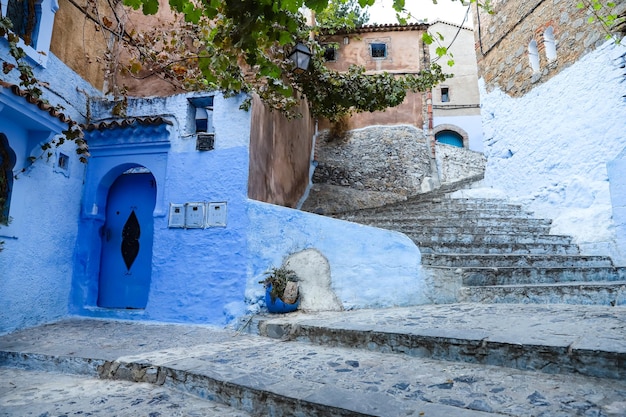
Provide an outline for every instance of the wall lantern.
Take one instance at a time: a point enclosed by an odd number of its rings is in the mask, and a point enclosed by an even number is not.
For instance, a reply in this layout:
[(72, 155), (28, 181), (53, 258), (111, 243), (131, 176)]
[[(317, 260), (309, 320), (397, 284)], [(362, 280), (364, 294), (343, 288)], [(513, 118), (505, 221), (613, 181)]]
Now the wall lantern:
[(288, 57), (295, 65), (294, 72), (299, 74), (304, 72), (308, 69), (310, 61), (312, 54), (308, 47), (303, 44), (299, 42), (294, 49), (289, 55)]

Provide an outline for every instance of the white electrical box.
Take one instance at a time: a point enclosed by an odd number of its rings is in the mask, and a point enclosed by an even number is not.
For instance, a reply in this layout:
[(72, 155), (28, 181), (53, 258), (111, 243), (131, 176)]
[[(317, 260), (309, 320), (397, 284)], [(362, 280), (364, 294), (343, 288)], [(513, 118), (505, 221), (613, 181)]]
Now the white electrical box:
[(183, 204), (170, 203), (169, 216), (169, 224), (168, 224), (170, 228), (183, 228), (185, 225), (185, 208)]
[(217, 202), (215, 203), (208, 203), (207, 224), (209, 227), (213, 227), (220, 226), (225, 227), (227, 224), (227, 202)]
[(205, 223), (205, 203), (185, 203), (185, 228), (203, 228)]

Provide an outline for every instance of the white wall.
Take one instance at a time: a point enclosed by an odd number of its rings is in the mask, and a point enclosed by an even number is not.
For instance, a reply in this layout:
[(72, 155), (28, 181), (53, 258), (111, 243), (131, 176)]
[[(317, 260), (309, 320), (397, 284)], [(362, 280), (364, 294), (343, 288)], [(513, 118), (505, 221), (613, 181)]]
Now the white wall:
[(512, 98), (498, 90), (487, 93), (481, 79), (482, 113), (485, 133), (484, 148), (488, 159), (483, 188), (465, 193), (475, 195), (498, 195), (525, 202), (540, 216), (553, 219), (552, 233), (573, 235), (585, 254), (610, 254), (618, 263), (626, 264), (625, 255), (617, 250), (616, 235), (614, 231), (607, 165), (626, 147), (626, 83), (621, 66), (626, 47), (608, 42), (597, 50), (585, 56), (571, 66), (563, 70), (547, 83), (539, 85), (521, 98)]

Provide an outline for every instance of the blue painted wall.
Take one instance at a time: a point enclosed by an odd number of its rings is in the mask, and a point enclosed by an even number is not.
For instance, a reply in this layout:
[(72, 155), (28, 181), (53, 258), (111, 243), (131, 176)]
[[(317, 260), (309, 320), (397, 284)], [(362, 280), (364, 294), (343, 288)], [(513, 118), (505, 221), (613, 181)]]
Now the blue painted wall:
[(258, 282), (269, 268), (280, 266), (289, 255), (311, 248), (317, 249), (329, 261), (331, 272), (331, 286), (345, 308), (370, 308), (422, 304), (430, 302), (429, 290), (422, 273), (420, 251), (406, 235), (391, 231), (371, 227), (250, 200), (248, 207), (249, 222), (248, 239), (250, 275), (248, 279), (247, 296), (251, 305), (251, 310), (255, 311), (262, 306), (261, 298), (264, 293), (263, 287)]
[[(0, 132), (4, 133), (16, 155), (17, 161), (14, 172), (19, 178), (14, 180), (10, 211), (11, 222), (8, 226), (0, 224), (0, 241), (4, 241), (4, 249), (0, 254), (0, 334), (20, 328), (52, 321), (68, 315), (68, 297), (71, 284), (74, 247), (78, 228), (77, 221), (80, 204), (84, 166), (76, 157), (72, 143), (53, 150), (49, 158), (45, 155), (31, 166), (27, 158), (41, 156), (41, 145), (68, 126), (5, 88), (0, 88)], [(85, 108), (86, 98), (76, 91), (78, 87), (96, 96), (100, 94), (60, 62), (54, 55), (48, 55), (47, 68), (35, 67), (35, 75), (38, 79), (51, 83), (61, 95), (44, 91), (44, 97), (51, 105), (63, 105), (63, 113), (80, 122), (84, 120), (82, 114)], [(64, 170), (56, 166), (60, 151), (69, 157), (68, 169)], [(8, 82), (19, 83), (14, 71), (2, 77)], [(0, 39), (0, 56), (7, 56), (6, 42)], [(63, 85), (59, 86), (57, 80), (64, 80)]]
[[(0, 253), (0, 334), (74, 315), (94, 317), (224, 325), (245, 314), (259, 310), (263, 289), (257, 282), (268, 267), (281, 264), (288, 255), (303, 249), (316, 248), (330, 261), (333, 287), (345, 307), (373, 307), (427, 302), (426, 289), (421, 275), (419, 250), (403, 235), (249, 200), (247, 194), (249, 169), (250, 113), (238, 109), (244, 96), (227, 98), (216, 93), (213, 116), (216, 138), (214, 151), (197, 151), (193, 112), (185, 95), (162, 98), (130, 99), (127, 111), (129, 117), (163, 117), (157, 124), (105, 127), (87, 133), (92, 155), (87, 167), (79, 163), (70, 143), (59, 149), (70, 156), (69, 171), (63, 171), (56, 166), (57, 155), (38, 161), (15, 182), (10, 213), (14, 220), (9, 227), (0, 227), (0, 239), (5, 241), (5, 250)], [(108, 190), (118, 176), (132, 167), (146, 167), (156, 179), (157, 195), (155, 204), (151, 285), (146, 310), (105, 309), (97, 306), (101, 227), (104, 223)], [(23, 168), (33, 149), (66, 126), (25, 101), (16, 107), (13, 103), (22, 99), (2, 90), (1, 96), (19, 110), (0, 111), (0, 124), (19, 160), (16, 170)], [(47, 98), (54, 104), (61, 104), (75, 121), (85, 122), (83, 115), (89, 113), (95, 121), (110, 118), (112, 105), (105, 100), (90, 100), (76, 90), (77, 85), (97, 98), (101, 96), (51, 55), (47, 70), (36, 75), (49, 83), (57, 93)], [(227, 202), (227, 226), (198, 229), (169, 228), (168, 223), (169, 203)], [(42, 119), (42, 127), (33, 132), (33, 118)]]
[[(249, 153), (248, 149), (250, 126), (248, 113), (239, 109), (243, 97), (225, 99), (219, 94), (214, 99), (213, 123), (215, 127), (215, 149), (211, 151), (197, 151), (190, 106), (185, 95), (163, 99), (131, 100), (129, 107), (129, 116), (153, 116), (167, 114), (168, 124), (98, 130), (89, 135), (93, 157), (87, 170), (81, 214), (81, 233), (78, 240), (71, 312), (88, 316), (198, 323), (225, 324), (243, 311), (247, 255), (245, 240), (247, 227), (246, 200)], [(99, 229), (103, 223), (108, 188), (115, 178), (130, 166), (141, 166), (149, 169), (157, 181), (157, 199), (154, 215), (152, 281), (146, 309), (139, 311), (96, 307), (100, 244)], [(188, 202), (226, 202), (228, 211), (227, 226), (198, 229), (169, 228), (168, 223), (169, 204)], [(95, 110), (105, 115), (109, 109), (103, 107)]]

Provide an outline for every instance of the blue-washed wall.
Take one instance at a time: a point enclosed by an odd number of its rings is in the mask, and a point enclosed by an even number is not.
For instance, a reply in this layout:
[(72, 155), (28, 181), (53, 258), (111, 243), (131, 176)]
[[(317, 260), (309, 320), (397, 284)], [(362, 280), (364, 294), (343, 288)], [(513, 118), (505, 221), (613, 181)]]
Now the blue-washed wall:
[(249, 271), (248, 285), (246, 293), (252, 312), (262, 309), (264, 289), (258, 282), (269, 268), (281, 266), (289, 255), (308, 249), (316, 249), (329, 261), (331, 273), (331, 287), (345, 309), (384, 307), (430, 303), (428, 287), (421, 272), (421, 254), (415, 244), (405, 235), (395, 232), (371, 227), (250, 200), (248, 205), (249, 225), (248, 235)]
[[(28, 157), (41, 155), (40, 145), (51, 139), (68, 126), (9, 90), (0, 86), (0, 132), (4, 134), (16, 155), (17, 162), (13, 171), (17, 178), (13, 183), (9, 225), (0, 225), (0, 241), (4, 241), (4, 249), (0, 254), (0, 334), (21, 328), (56, 320), (68, 314), (68, 295), (70, 290), (74, 248), (77, 234), (77, 221), (80, 204), (84, 166), (77, 158), (72, 143), (68, 143), (57, 149), (53, 149), (50, 157), (46, 155), (31, 165), (28, 161)], [(52, 106), (63, 105), (62, 112), (78, 122), (83, 122), (87, 99), (81, 90), (95, 96), (100, 94), (57, 59), (54, 55), (49, 54), (46, 68), (35, 66), (34, 71), (36, 78), (51, 85), (51, 89), (44, 89), (44, 97)], [(69, 157), (67, 169), (58, 168), (59, 152)], [(17, 72), (2, 75), (7, 83), (18, 84)], [(0, 39), (0, 57), (8, 57), (6, 42)]]
[[(224, 324), (245, 311), (244, 299), (247, 254), (245, 241), (248, 221), (246, 215), (249, 134), (250, 130), (249, 113), (239, 109), (243, 96), (226, 99), (217, 93), (214, 100), (213, 122), (215, 129), (215, 150), (197, 152), (193, 112), (186, 95), (163, 98), (130, 100), (127, 112), (130, 117), (161, 116), (169, 123), (123, 128), (105, 128), (89, 134), (93, 157), (87, 171), (81, 214), (81, 232), (77, 246), (77, 257), (70, 312), (87, 316), (197, 323)], [(100, 240), (99, 230), (103, 223), (108, 188), (117, 176), (131, 166), (141, 166), (149, 169), (155, 177), (157, 190), (154, 225), (151, 286), (145, 310), (106, 309), (97, 307)], [(169, 203), (183, 204), (190, 202), (225, 202), (227, 206), (227, 226), (190, 229), (168, 227)], [(105, 116), (109, 110), (104, 104), (93, 109)]]

